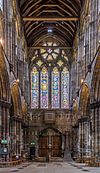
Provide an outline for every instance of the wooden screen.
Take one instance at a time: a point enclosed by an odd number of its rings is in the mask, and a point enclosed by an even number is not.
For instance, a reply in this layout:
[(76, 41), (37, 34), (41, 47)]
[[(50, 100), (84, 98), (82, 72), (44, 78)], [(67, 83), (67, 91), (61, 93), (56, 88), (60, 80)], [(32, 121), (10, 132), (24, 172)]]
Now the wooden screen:
[(42, 157), (46, 157), (47, 156), (48, 148), (48, 138), (49, 140), (48, 136), (41, 136), (39, 139), (39, 156)]
[[(61, 140), (61, 136), (41, 136), (39, 139), (39, 156), (41, 157), (45, 157), (49, 154), (47, 153), (50, 153), (51, 157), (61, 157), (61, 150), (62, 152), (61, 147), (62, 143)], [(51, 148), (47, 147), (49, 146), (49, 141), (51, 141)]]
[(52, 138), (52, 147), (51, 156), (54, 157), (61, 157), (61, 144), (62, 146), (61, 141), (61, 137), (59, 136), (52, 136), (51, 140)]

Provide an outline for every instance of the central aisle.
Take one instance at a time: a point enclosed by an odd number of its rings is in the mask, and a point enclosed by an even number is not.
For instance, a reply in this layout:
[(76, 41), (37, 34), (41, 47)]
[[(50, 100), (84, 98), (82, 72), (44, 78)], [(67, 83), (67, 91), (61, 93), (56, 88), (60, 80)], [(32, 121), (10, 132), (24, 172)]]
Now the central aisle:
[(22, 165), (18, 166), (14, 168), (0, 168), (0, 173), (9, 173), (13, 172), (14, 173), (14, 172), (23, 173), (80, 173), (87, 172), (96, 173), (100, 173), (100, 168), (93, 167), (89, 168), (91, 167), (85, 167), (83, 163), (83, 165), (81, 164), (69, 163), (69, 164), (65, 162), (55, 162), (53, 163), (25, 163)]

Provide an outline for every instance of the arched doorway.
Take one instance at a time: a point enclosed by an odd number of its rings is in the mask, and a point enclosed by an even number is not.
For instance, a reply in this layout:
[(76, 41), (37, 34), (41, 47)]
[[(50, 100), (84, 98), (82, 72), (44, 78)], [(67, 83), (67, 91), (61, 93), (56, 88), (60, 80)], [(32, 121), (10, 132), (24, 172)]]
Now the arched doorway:
[(46, 157), (48, 154), (52, 157), (61, 157), (62, 151), (62, 138), (61, 134), (58, 130), (50, 128), (46, 128), (48, 129), (44, 129), (39, 136), (39, 156), (42, 157)]
[(88, 110), (86, 109), (88, 109), (88, 105), (90, 97), (90, 91), (88, 85), (85, 83), (83, 83), (80, 95), (79, 108), (79, 118), (81, 118), (85, 116), (89, 116), (86, 114), (88, 114)]
[(21, 154), (21, 128), (22, 128), (21, 126), (22, 112), (21, 97), (20, 93), (19, 84), (17, 80), (15, 81), (14, 81), (11, 87), (11, 101), (10, 116), (10, 138), (11, 138), (10, 142), (11, 154), (10, 152), (12, 159), (15, 159), (16, 156), (20, 156)]
[(90, 90), (87, 84), (85, 83), (83, 83), (81, 90), (79, 104), (79, 109), (78, 113), (79, 118), (78, 129), (79, 127), (78, 132), (78, 156), (80, 160), (80, 161), (84, 161), (88, 159), (87, 158), (91, 155), (90, 146), (91, 148), (90, 131), (91, 127), (90, 129), (91, 124), (90, 119), (90, 106), (89, 108), (90, 102)]

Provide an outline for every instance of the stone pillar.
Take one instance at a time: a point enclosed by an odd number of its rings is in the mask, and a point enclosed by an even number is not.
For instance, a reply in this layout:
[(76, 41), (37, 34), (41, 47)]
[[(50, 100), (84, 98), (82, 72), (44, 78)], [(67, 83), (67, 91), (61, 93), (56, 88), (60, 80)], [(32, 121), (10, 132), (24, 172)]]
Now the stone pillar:
[(21, 155), (22, 148), (21, 147), (22, 141), (22, 136), (21, 138), (22, 133), (21, 122), (20, 120), (19, 125), (19, 153), (20, 157)]
[(2, 120), (2, 109), (0, 105), (0, 140), (1, 138), (1, 132)]
[(15, 155), (16, 155), (16, 121), (14, 120), (12, 120), (12, 154)]
[(90, 122), (88, 117), (83, 117), (83, 118), (79, 120), (79, 140), (78, 145), (79, 151), (78, 149), (79, 153), (79, 160), (81, 161), (85, 161), (85, 159), (89, 157), (91, 154), (90, 147), (91, 149), (91, 138), (90, 134), (91, 136), (90, 131)]
[(78, 137), (79, 129), (78, 124), (72, 127), (72, 156), (75, 160), (76, 159), (78, 158), (78, 154), (79, 144)]
[(91, 156), (94, 157), (95, 153), (95, 122), (94, 124), (95, 120), (95, 110), (93, 109), (91, 109), (91, 114), (92, 128), (92, 136), (91, 143), (92, 149)]
[(36, 140), (35, 149), (35, 156), (38, 157), (39, 157), (39, 149), (38, 136), (37, 138), (38, 134), (38, 131), (36, 129), (35, 134), (35, 142)]
[(66, 136), (65, 145), (65, 149), (69, 151), (69, 132), (66, 132)]
[(64, 155), (65, 143), (65, 137), (62, 133), (62, 157)]
[[(6, 111), (7, 115), (6, 114), (7, 118), (7, 124), (6, 131), (7, 129), (6, 134), (7, 136), (6, 137), (8, 142), (7, 143), (8, 147), (7, 145), (8, 150), (8, 154), (9, 153), (10, 145), (10, 138), (9, 134), (10, 136), (9, 129), (10, 131), (9, 127), (10, 129), (9, 124), (9, 116), (10, 118), (9, 112), (9, 108), (7, 108), (7, 113)], [(7, 159), (9, 162), (9, 154), (7, 155)]]
[(79, 120), (79, 130), (78, 137), (79, 135), (78, 142), (78, 155), (79, 159), (82, 159), (82, 141), (83, 143), (82, 134), (83, 133), (82, 130), (83, 130), (82, 127), (82, 122), (83, 121)]
[(92, 129), (91, 127), (92, 131), (92, 143), (91, 141), (92, 145), (92, 150), (91, 154), (92, 164), (93, 166), (96, 162), (97, 164), (99, 159), (100, 161), (100, 109), (99, 105), (94, 103), (93, 107), (91, 109), (91, 115)]

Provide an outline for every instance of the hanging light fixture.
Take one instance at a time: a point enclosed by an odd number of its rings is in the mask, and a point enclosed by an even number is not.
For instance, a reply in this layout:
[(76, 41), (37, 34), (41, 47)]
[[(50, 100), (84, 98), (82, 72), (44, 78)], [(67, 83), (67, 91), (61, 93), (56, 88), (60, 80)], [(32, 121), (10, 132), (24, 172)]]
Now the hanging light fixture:
[(52, 29), (49, 28), (48, 31), (48, 33), (52, 33)]

